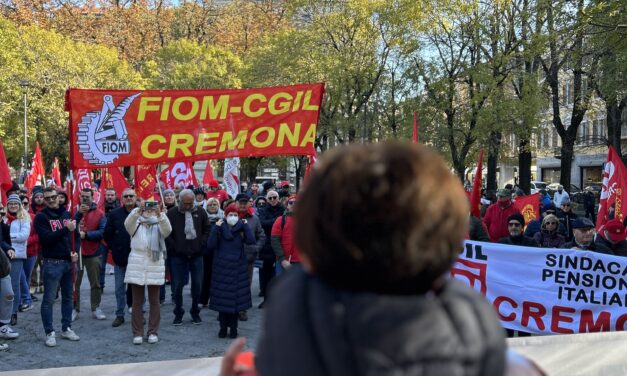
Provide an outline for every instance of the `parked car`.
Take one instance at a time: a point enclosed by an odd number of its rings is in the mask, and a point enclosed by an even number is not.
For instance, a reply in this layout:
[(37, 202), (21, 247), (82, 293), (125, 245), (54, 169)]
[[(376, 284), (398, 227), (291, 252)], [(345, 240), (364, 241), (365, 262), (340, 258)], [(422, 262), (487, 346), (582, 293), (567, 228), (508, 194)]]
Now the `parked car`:
[(530, 190), (531, 194), (538, 193), (540, 190), (545, 189), (546, 191), (548, 183), (539, 181), (532, 181), (530, 184)]

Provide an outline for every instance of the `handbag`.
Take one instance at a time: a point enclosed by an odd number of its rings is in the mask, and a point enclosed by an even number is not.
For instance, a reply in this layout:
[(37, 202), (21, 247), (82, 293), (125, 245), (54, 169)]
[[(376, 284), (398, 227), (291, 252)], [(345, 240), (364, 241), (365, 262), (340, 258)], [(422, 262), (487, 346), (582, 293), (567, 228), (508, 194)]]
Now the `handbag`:
[(0, 278), (4, 278), (10, 275), (11, 269), (11, 264), (10, 260), (6, 254), (3, 250), (0, 250)]

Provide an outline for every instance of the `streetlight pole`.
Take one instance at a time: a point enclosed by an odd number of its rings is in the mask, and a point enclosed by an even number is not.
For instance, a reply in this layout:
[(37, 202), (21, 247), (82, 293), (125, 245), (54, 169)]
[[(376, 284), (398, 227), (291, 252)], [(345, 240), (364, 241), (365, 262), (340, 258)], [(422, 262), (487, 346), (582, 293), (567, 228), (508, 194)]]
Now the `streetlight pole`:
[(24, 146), (23, 167), (24, 171), (26, 171), (28, 159), (27, 138), (27, 90), (30, 84), (27, 80), (20, 80), (20, 86), (24, 89), (23, 98), (24, 111), (23, 126), (23, 136)]

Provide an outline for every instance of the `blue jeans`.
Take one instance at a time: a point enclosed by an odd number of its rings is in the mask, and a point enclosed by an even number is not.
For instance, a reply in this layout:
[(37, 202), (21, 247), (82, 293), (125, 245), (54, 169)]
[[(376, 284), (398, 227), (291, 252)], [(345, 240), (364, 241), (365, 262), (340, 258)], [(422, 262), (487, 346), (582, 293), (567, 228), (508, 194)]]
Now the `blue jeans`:
[(126, 300), (126, 285), (124, 281), (126, 271), (126, 267), (121, 267), (115, 264), (114, 269), (115, 287), (116, 307), (115, 315), (120, 317), (124, 317), (125, 312)]
[(172, 256), (170, 259), (171, 282), (173, 291), (173, 295), (175, 307), (173, 312), (177, 316), (182, 316), (185, 312), (182, 306), (182, 291), (187, 277), (191, 272), (191, 287), (192, 303), (190, 311), (192, 315), (198, 314), (200, 311), (198, 306), (199, 302), (200, 292), (202, 284), (202, 277), (203, 257), (200, 255), (191, 258)]
[(20, 275), (20, 282), (21, 304), (32, 304), (32, 298), (30, 292), (30, 285), (31, 275), (37, 260), (37, 256), (30, 256), (24, 261), (22, 273)]
[(25, 259), (11, 259), (11, 270), (10, 274), (12, 287), (14, 296), (13, 303), (12, 314), (17, 314), (20, 303), (20, 275), (22, 271)]
[(43, 259), (42, 269), (43, 271), (44, 293), (41, 306), (41, 315), (45, 333), (48, 334), (54, 330), (53, 323), (53, 306), (57, 291), (60, 285), (62, 300), (61, 306), (62, 320), (62, 330), (65, 331), (71, 327), (71, 319), (73, 304), (73, 298), (72, 294), (73, 290), (73, 266), (71, 262), (66, 260), (48, 259)]
[(108, 247), (107, 248), (104, 244), (100, 244), (98, 252), (100, 252), (101, 263), (100, 278), (100, 285), (101, 289), (104, 289), (105, 285), (105, 278), (107, 261), (108, 255), (110, 251)]

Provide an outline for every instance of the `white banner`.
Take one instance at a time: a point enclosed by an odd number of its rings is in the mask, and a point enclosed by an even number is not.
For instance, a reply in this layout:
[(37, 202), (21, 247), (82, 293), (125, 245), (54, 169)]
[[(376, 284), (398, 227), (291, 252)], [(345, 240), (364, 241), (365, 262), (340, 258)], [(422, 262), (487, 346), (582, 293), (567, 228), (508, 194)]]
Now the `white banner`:
[(468, 284), (485, 295), (495, 309), (504, 327), (525, 332), (540, 334), (561, 334), (627, 330), (627, 258), (571, 249), (554, 249), (522, 247), (490, 243), (467, 241), (451, 273), (456, 278)]
[(224, 172), (223, 182), (225, 186), (225, 190), (229, 196), (230, 196), (234, 199), (239, 192), (240, 183), (239, 182), (239, 175), (240, 161), (238, 157), (233, 158), (225, 159), (225, 163)]

